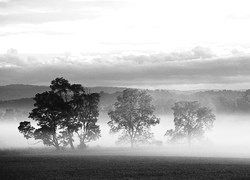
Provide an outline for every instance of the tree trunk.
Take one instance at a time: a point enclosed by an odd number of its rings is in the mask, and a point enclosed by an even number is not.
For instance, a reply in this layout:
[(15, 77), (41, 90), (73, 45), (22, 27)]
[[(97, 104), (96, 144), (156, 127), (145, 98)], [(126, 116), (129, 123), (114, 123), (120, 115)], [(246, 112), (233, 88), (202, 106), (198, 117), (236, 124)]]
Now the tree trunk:
[(82, 134), (79, 136), (80, 140), (80, 145), (79, 143), (78, 148), (82, 150), (86, 148), (87, 146), (85, 142), (87, 141), (85, 141), (86, 137), (86, 134), (82, 133), (84, 134)]
[(69, 139), (70, 146), (72, 150), (75, 150), (72, 137), (71, 135)]
[(135, 147), (134, 146), (134, 143), (132, 139), (131, 144), (131, 148)]
[(54, 145), (56, 149), (56, 151), (60, 151), (60, 147), (57, 143), (56, 145)]
[(58, 152), (60, 149), (60, 147), (58, 141), (56, 137), (56, 133), (54, 133), (53, 136), (54, 146)]
[(79, 146), (79, 150), (80, 148), (82, 150), (86, 148), (88, 146), (83, 142), (85, 141), (81, 141)]
[(191, 134), (192, 133), (188, 132), (188, 145), (190, 148), (191, 144)]
[(69, 138), (69, 143), (72, 150), (76, 149), (74, 147), (73, 140), (72, 136), (73, 136), (71, 132), (68, 130)]
[(134, 146), (134, 141), (133, 136), (130, 137), (131, 145), (131, 150)]

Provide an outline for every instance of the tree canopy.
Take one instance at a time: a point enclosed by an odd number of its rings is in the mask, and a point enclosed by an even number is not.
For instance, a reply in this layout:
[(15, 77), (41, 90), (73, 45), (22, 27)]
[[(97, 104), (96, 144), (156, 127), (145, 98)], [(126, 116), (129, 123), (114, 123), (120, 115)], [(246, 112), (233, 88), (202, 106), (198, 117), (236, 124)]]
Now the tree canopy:
[(18, 128), (21, 133), (23, 133), (24, 137), (28, 139), (33, 138), (37, 140), (41, 140), (45, 145), (52, 146), (56, 147), (56, 149), (60, 149), (60, 145), (66, 146), (69, 144), (72, 149), (74, 149), (74, 136), (75, 132), (78, 136), (80, 141), (80, 147), (85, 147), (87, 142), (98, 139), (100, 136), (100, 130), (98, 125), (96, 125), (98, 119), (99, 113), (98, 107), (99, 99), (99, 94), (95, 93), (86, 93), (84, 88), (79, 84), (70, 84), (66, 79), (62, 78), (57, 78), (52, 81), (50, 86), (51, 90), (40, 94), (36, 94), (34, 108), (30, 114), (29, 117), (37, 122), (37, 129), (32, 126), (30, 122), (27, 121), (21, 122)]
[(117, 101), (114, 105), (113, 110), (109, 111), (108, 114), (111, 119), (108, 124), (111, 128), (109, 133), (116, 133), (121, 132), (121, 136), (118, 139), (117, 143), (130, 143), (132, 148), (134, 144), (143, 143), (147, 143), (153, 140), (153, 133), (150, 132), (150, 127), (159, 124), (159, 119), (154, 114), (154, 107), (151, 103), (153, 98), (144, 90), (132, 89), (127, 89), (122, 92), (122, 94), (117, 97)]
[(174, 121), (175, 129), (171, 129), (167, 131), (165, 135), (168, 136), (170, 141), (173, 142), (179, 141), (184, 139), (188, 139), (188, 144), (191, 145), (191, 141), (194, 139), (198, 139), (202, 138), (206, 130), (210, 129), (213, 127), (213, 123), (215, 119), (215, 116), (210, 108), (206, 107), (201, 107), (201, 105), (196, 101), (182, 101), (180, 102), (176, 102), (174, 106), (172, 109), (174, 112)]

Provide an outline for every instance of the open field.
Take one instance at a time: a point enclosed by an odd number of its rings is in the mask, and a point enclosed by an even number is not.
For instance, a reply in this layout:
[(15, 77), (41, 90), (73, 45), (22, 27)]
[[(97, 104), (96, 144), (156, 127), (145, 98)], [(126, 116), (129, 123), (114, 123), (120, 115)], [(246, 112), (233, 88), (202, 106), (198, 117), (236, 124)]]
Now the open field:
[(206, 157), (160, 156), (139, 155), (135, 153), (131, 153), (119, 155), (119, 153), (112, 155), (113, 151), (111, 154), (94, 152), (93, 154), (89, 152), (85, 153), (78, 152), (74, 153), (68, 152), (57, 153), (53, 152), (35, 153), (29, 153), (25, 151), (18, 153), (18, 151), (1, 151), (0, 156), (0, 175), (1, 179), (250, 179), (250, 159), (246, 158), (218, 158)]

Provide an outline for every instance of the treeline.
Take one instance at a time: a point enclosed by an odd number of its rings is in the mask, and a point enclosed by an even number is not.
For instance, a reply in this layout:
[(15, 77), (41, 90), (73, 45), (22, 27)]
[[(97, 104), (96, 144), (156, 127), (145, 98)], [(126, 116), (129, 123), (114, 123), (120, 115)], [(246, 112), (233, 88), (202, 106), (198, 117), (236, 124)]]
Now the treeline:
[(185, 93), (181, 92), (179, 93), (166, 91), (164, 90), (157, 90), (153, 91), (149, 91), (149, 92), (152, 96), (154, 100), (153, 104), (154, 104), (158, 113), (170, 113), (172, 112), (171, 108), (174, 104), (175, 102), (180, 101), (197, 101), (201, 103), (202, 105), (210, 107), (214, 111), (218, 114), (219, 113), (250, 113), (250, 105), (246, 96), (246, 93), (250, 94), (249, 93), (248, 91), (243, 91), (221, 90), (215, 90), (195, 92)]
[[(219, 113), (250, 113), (250, 105), (246, 96), (246, 93), (250, 94), (248, 91), (244, 91), (222, 90), (215, 90), (195, 92), (181, 91), (157, 90), (146, 90), (148, 94), (152, 96), (153, 100), (152, 102), (156, 110), (156, 114), (172, 114), (172, 108), (176, 102), (181, 101), (198, 101), (202, 105), (210, 107), (214, 112)], [(121, 92), (117, 92), (112, 94), (101, 92), (100, 97), (101, 97), (100, 102), (100, 111), (106, 112), (110, 109), (115, 101), (117, 96), (121, 94)]]
[[(51, 90), (36, 94), (34, 108), (29, 114), (29, 118), (33, 119), (36, 123), (37, 127), (33, 126), (29, 121), (20, 122), (18, 129), (20, 133), (22, 133), (26, 139), (34, 138), (36, 140), (43, 142), (44, 145), (53, 146), (58, 150), (69, 145), (73, 151), (75, 148), (75, 136), (79, 141), (78, 148), (84, 149), (89, 141), (94, 141), (101, 137), (101, 132), (98, 123), (100, 94), (96, 93), (91, 93), (79, 84), (71, 84), (63, 78), (57, 78), (51, 82), (50, 89)], [(160, 119), (155, 114), (155, 107), (152, 103), (153, 99), (151, 95), (146, 90), (130, 89), (125, 89), (122, 93), (117, 96), (115, 101), (108, 112), (110, 120), (107, 124), (109, 125), (111, 134), (120, 134), (117, 143), (130, 143), (132, 147), (139, 144), (152, 144), (157, 143), (153, 133), (150, 131), (151, 127), (160, 123)], [(175, 129), (168, 130), (165, 134), (171, 142), (176, 142), (184, 139), (188, 140), (189, 146), (193, 139), (201, 139), (206, 130), (212, 128), (215, 117), (211, 108), (203, 106), (198, 101), (180, 101), (175, 103), (172, 108), (173, 112)]]
[[(214, 112), (219, 113), (231, 114), (234, 113), (250, 113), (250, 105), (246, 96), (246, 93), (250, 93), (247, 91), (243, 91), (221, 90), (216, 91), (212, 90), (210, 91), (194, 92), (159, 90), (145, 90), (153, 97), (152, 103), (155, 107), (155, 114), (171, 114), (172, 112), (171, 107), (173, 107), (175, 102), (180, 101), (199, 101), (202, 105), (210, 107)], [(33, 98), (23, 98), (21, 99), (5, 101), (0, 101), (0, 120), (19, 120), (28, 116), (33, 107), (34, 102)], [(117, 99), (115, 98), (123, 92), (107, 93), (102, 91), (98, 94), (100, 94), (99, 110), (103, 113), (107, 113), (111, 108), (113, 104)], [(91, 88), (89, 91), (92, 92)]]
[(27, 118), (30, 112), (34, 106), (34, 100), (31, 98), (21, 98), (23, 99), (4, 101), (0, 101), (0, 120), (3, 121), (16, 121), (18, 120)]

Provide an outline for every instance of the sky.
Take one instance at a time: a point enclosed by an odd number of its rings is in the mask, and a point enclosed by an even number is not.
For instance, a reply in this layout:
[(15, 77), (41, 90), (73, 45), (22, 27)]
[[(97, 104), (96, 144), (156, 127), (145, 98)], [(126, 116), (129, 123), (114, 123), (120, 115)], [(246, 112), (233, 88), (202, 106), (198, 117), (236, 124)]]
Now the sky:
[(49, 85), (50, 81), (58, 77), (63, 77), (74, 83), (80, 83), (86, 86), (122, 86), (155, 89), (177, 89), (181, 90), (204, 89), (248, 89), (250, 85), (250, 21), (249, 2), (245, 0), (133, 0), (0, 0), (0, 85), (15, 84), (26, 84)]

